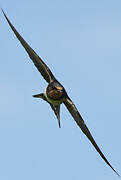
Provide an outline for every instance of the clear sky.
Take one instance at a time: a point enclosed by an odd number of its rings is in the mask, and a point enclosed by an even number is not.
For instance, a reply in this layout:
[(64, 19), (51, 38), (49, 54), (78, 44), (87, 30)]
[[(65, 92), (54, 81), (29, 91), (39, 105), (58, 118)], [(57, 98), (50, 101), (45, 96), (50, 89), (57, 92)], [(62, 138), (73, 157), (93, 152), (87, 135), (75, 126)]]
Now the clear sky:
[[(64, 86), (79, 110), (97, 143), (107, 158), (116, 170), (121, 174), (121, 0), (103, 0), (99, 1), (95, 0), (63, 0), (59, 1), (55, 0), (25, 0), (18, 1), (14, 0), (1, 0), (0, 5), (4, 10), (11, 21), (20, 33), (51, 69), (54, 74), (57, 78)], [(32, 98), (32, 94), (43, 92), (47, 84), (36, 69), (23, 48), (9, 27), (2, 13), (0, 13), (0, 83), (0, 179), (3, 180), (60, 180), (105, 180), (109, 179), (111, 180), (118, 179), (117, 175), (112, 171), (100, 157), (86, 137), (78, 127), (63, 104), (61, 108), (61, 129), (58, 128), (57, 119), (48, 104), (41, 100)]]

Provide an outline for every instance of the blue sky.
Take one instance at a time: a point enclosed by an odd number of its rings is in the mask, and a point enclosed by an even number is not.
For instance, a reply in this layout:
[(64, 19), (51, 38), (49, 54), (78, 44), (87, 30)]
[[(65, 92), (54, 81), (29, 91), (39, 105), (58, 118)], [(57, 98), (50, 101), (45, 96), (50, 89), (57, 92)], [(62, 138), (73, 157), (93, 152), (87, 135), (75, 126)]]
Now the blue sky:
[[(63, 1), (47, 0), (43, 1), (39, 0), (33, 1), (23, 0), (19, 1), (11, 0), (12, 1), (3, 0), (0, 4), (11, 21), (25, 39), (47, 64), (57, 78), (65, 87), (84, 119), (97, 143), (115, 169), (121, 174), (121, 92), (121, 1), (103, 0), (102, 1), (78, 0), (73, 1), (69, 0)], [(114, 172), (108, 167), (95, 150), (86, 137), (80, 130), (69, 113), (66, 108), (62, 105), (61, 110), (61, 129), (58, 128), (57, 121), (54, 114), (47, 103), (41, 100), (32, 98), (32, 94), (43, 92), (47, 84), (38, 72), (29, 58), (27, 54), (12, 32), (1, 12), (0, 16), (1, 28), (0, 45), (1, 52), (0, 73), (0, 179), (5, 180), (31, 180), (36, 179), (51, 180), (78, 180), (83, 179), (104, 180), (111, 179), (109, 180), (119, 179)]]

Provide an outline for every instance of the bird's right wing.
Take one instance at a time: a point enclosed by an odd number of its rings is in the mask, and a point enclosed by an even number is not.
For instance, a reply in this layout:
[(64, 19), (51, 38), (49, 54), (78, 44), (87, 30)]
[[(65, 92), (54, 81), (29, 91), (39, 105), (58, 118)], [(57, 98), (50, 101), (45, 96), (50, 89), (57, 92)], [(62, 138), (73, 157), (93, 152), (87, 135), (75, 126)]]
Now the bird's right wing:
[(87, 137), (93, 145), (97, 151), (103, 159), (112, 169), (118, 176), (120, 176), (111, 165), (104, 155), (101, 151), (97, 144), (96, 143), (89, 130), (81, 116), (76, 107), (73, 103), (70, 98), (66, 98), (66, 101), (65, 99), (64, 103), (68, 110), (71, 114), (79, 127), (80, 127), (83, 132)]
[(13, 25), (12, 25), (10, 21), (6, 15), (2, 9), (2, 11), (9, 25), (20, 42), (25, 49), (29, 56), (32, 60), (34, 64), (45, 80), (46, 80), (49, 84), (51, 80), (55, 79), (54, 75), (52, 73), (48, 67), (36, 53), (29, 45), (22, 37), (17, 31)]

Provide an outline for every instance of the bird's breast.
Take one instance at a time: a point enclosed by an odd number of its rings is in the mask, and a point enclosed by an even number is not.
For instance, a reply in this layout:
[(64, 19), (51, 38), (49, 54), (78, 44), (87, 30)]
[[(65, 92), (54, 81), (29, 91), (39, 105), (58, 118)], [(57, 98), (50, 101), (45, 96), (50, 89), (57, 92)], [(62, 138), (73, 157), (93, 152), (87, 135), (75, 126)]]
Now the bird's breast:
[(51, 91), (47, 92), (48, 99), (49, 98), (53, 100), (57, 100), (61, 99), (61, 98), (63, 94), (63, 93), (56, 90), (49, 90)]

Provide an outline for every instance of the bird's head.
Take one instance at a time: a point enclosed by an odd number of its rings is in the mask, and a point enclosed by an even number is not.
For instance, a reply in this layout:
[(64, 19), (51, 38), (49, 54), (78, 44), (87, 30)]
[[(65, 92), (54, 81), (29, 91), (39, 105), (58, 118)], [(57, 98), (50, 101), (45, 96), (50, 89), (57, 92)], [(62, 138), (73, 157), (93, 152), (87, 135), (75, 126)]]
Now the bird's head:
[(64, 94), (64, 90), (63, 86), (62, 86), (59, 84), (55, 82), (51, 83), (47, 86), (46, 92), (47, 96), (47, 97), (53, 100), (58, 100), (62, 98)]

